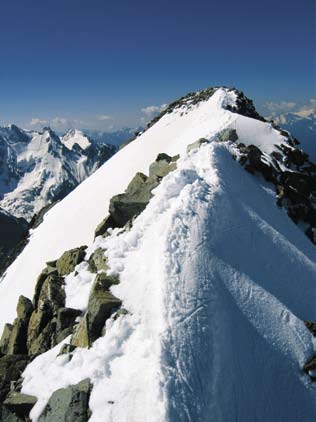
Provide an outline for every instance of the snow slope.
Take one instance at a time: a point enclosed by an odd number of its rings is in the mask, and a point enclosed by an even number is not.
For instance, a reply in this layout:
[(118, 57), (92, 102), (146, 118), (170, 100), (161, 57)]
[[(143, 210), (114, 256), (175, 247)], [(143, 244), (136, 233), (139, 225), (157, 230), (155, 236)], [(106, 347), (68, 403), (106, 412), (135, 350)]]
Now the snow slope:
[[(154, 161), (158, 153), (165, 152), (170, 155), (185, 154), (187, 145), (202, 137), (211, 138), (219, 131), (229, 126), (237, 129), (241, 140), (244, 144), (255, 143), (264, 151), (271, 152), (275, 145), (283, 142), (283, 137), (269, 124), (233, 113), (223, 108), (228, 105), (233, 105), (236, 99), (236, 93), (227, 89), (218, 89), (212, 97), (207, 100), (191, 106), (189, 110), (184, 106), (164, 115), (159, 121), (130, 144), (116, 154), (91, 176), (46, 214), (43, 223), (33, 231), (29, 243), (18, 258), (8, 270), (0, 285), (0, 328), (15, 317), (15, 308), (19, 294), (32, 297), (37, 276), (44, 267), (46, 262), (59, 256), (66, 250), (76, 246), (91, 243), (96, 226), (107, 214), (110, 197), (123, 191), (137, 171), (147, 172), (149, 164)], [(23, 285), (19, 280), (23, 273)]]
[[(63, 200), (47, 213), (42, 224), (33, 231), (29, 244), (8, 270), (0, 285), (0, 325), (15, 318), (15, 308), (19, 294), (32, 297), (37, 276), (48, 261), (58, 257), (65, 250), (88, 243), (88, 255), (100, 246), (105, 248), (112, 272), (119, 275), (120, 284), (111, 288), (129, 312), (125, 317), (107, 320), (106, 335), (97, 340), (90, 349), (76, 349), (71, 360), (64, 356), (57, 357), (61, 345), (34, 359), (24, 372), (23, 392), (39, 398), (31, 413), (32, 421), (36, 422), (53, 391), (89, 377), (93, 384), (90, 402), (91, 422), (196, 422), (265, 421), (284, 422), (314, 421), (316, 416), (316, 387), (302, 370), (303, 365), (314, 355), (314, 341), (303, 320), (316, 321), (316, 277), (315, 248), (300, 230), (275, 203), (275, 197), (261, 180), (247, 173), (231, 156), (237, 153), (232, 145), (210, 142), (186, 154), (187, 145), (203, 137), (210, 139), (223, 128), (236, 128), (240, 142), (257, 145), (263, 152), (270, 153), (285, 139), (269, 124), (225, 110), (226, 105), (235, 105), (236, 93), (227, 89), (218, 89), (212, 97), (189, 108), (184, 106), (164, 115), (160, 120), (125, 148), (121, 150)], [(94, 228), (107, 214), (110, 197), (122, 192), (137, 171), (147, 172), (149, 165), (161, 151), (172, 155), (181, 154), (177, 169), (163, 179), (146, 209), (135, 221), (130, 231), (115, 230), (110, 237), (93, 239)], [(66, 305), (82, 309), (86, 307), (93, 276), (87, 272), (87, 262), (82, 262), (66, 279)]]
[[(100, 246), (106, 249), (112, 272), (120, 275), (120, 284), (112, 288), (130, 314), (123, 318), (108, 321), (105, 336), (96, 341), (91, 349), (77, 349), (69, 362), (66, 356), (56, 357), (61, 345), (33, 360), (24, 373), (23, 392), (37, 396), (39, 400), (31, 413), (32, 420), (36, 421), (52, 392), (90, 376), (93, 383), (90, 405), (92, 412), (91, 422), (198, 422), (255, 421), (259, 422), (314, 421), (316, 416), (316, 388), (300, 368), (315, 353), (312, 337), (302, 320), (316, 320), (316, 278), (315, 249), (301, 231), (275, 205), (274, 197), (234, 160), (225, 144), (212, 143), (204, 145), (179, 161), (177, 170), (169, 174), (155, 191), (153, 198), (143, 213), (136, 219), (131, 230), (120, 234), (118, 230), (106, 239), (99, 237), (89, 249), (89, 253)], [(71, 298), (66, 287), (68, 305), (83, 307), (82, 296), (87, 297), (87, 289), (84, 283)], [(86, 264), (77, 265), (78, 279), (84, 277)], [(69, 275), (65, 283), (70, 283), (74, 275)]]

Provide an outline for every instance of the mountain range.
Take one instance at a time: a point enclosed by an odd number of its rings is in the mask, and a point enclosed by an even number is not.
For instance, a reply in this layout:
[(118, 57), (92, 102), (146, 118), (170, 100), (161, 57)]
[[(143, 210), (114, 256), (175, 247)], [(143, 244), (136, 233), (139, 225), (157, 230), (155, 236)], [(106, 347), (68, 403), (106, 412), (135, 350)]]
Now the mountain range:
[[(27, 244), (7, 270), (0, 284), (0, 327), (3, 331), (0, 343), (0, 396), (2, 420), (20, 422), (30, 419), (35, 422), (71, 421), (152, 422), (226, 422), (235, 421), (313, 422), (316, 416), (316, 288), (315, 244), (316, 240), (316, 167), (291, 134), (258, 114), (251, 100), (237, 89), (215, 87), (190, 93), (170, 104), (141, 132), (46, 213), (42, 222), (33, 229)], [(90, 148), (88, 141), (77, 133), (59, 139), (62, 149)], [(46, 131), (31, 138), (42, 143), (51, 135)], [(6, 171), (9, 185), (14, 159)]]
[(45, 206), (63, 198), (75, 187), (102, 165), (115, 151), (115, 147), (91, 141), (78, 130), (71, 130), (61, 138), (49, 128), (44, 128), (42, 132), (26, 131), (13, 125), (0, 128), (0, 148), (1, 152), (0, 175), (0, 206), (15, 217), (24, 218), (28, 221)]
[(14, 125), (0, 128), (0, 225), (2, 238), (0, 248), (0, 272), (1, 274), (26, 241), (27, 233), (24, 227), (33, 228), (41, 221), (46, 210), (60, 200), (97, 169), (109, 158), (115, 153), (116, 149), (113, 145), (102, 144), (90, 139), (79, 130), (71, 130), (61, 137), (49, 128), (45, 128), (40, 132), (23, 130)]

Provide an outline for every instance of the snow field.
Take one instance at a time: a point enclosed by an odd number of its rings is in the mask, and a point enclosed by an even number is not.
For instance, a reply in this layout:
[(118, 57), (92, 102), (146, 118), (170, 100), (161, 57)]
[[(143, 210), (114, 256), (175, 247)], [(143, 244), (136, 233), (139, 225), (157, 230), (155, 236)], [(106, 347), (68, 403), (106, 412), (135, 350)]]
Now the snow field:
[[(166, 176), (154, 192), (154, 196), (145, 210), (135, 221), (131, 230), (127, 232), (116, 230), (106, 239), (99, 237), (89, 249), (89, 253), (100, 246), (105, 247), (112, 273), (120, 276), (120, 284), (112, 288), (113, 293), (121, 299), (129, 314), (116, 320), (110, 319), (106, 325), (106, 335), (96, 341), (91, 349), (77, 349), (71, 361), (64, 357), (55, 358), (60, 346), (40, 356), (29, 365), (24, 373), (23, 392), (36, 395), (40, 399), (30, 415), (35, 422), (52, 392), (89, 376), (94, 384), (89, 405), (92, 411), (91, 421), (107, 420), (113, 422), (174, 422), (250, 420), (263, 421), (313, 421), (316, 414), (315, 387), (302, 371), (302, 366), (314, 353), (313, 339), (302, 320), (316, 320), (315, 299), (316, 266), (314, 248), (303, 234), (275, 205), (274, 200), (256, 180), (233, 161), (227, 146), (213, 143), (203, 146), (178, 161), (178, 169)], [(67, 279), (67, 302), (86, 306), (80, 297), (87, 297), (89, 279), (84, 262), (76, 268), (83, 282), (74, 288), (70, 274)]]

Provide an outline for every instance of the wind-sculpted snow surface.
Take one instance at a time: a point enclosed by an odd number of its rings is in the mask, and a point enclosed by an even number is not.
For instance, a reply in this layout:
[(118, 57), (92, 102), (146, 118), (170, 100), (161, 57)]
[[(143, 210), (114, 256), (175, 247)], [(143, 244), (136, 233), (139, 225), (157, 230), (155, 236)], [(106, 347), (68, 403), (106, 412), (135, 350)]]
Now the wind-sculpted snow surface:
[[(225, 108), (235, 103), (236, 95), (234, 90), (219, 88), (209, 99), (191, 105), (177, 108), (171, 113), (167, 113), (157, 122), (131, 143), (122, 149), (91, 176), (65, 198), (46, 213), (43, 223), (33, 231), (29, 243), (13, 264), (8, 269), (5, 277), (0, 284), (0, 331), (4, 323), (13, 321), (15, 317), (15, 307), (20, 294), (32, 297), (37, 277), (48, 261), (54, 260), (66, 250), (85, 244), (90, 244), (93, 240), (94, 230), (107, 214), (111, 197), (124, 191), (136, 172), (148, 172), (149, 164), (154, 161), (159, 153), (164, 152), (172, 156), (179, 154), (184, 155), (188, 145), (202, 138), (210, 139), (223, 129), (230, 127), (241, 133), (240, 142), (257, 145), (264, 152), (270, 152), (284, 141), (284, 137), (270, 124), (234, 113)], [(23, 283), (21, 283), (21, 274), (23, 274)]]
[[(206, 422), (255, 421), (259, 422), (314, 421), (316, 416), (316, 391), (308, 376), (303, 373), (302, 366), (315, 353), (312, 338), (302, 320), (316, 320), (316, 271), (314, 246), (281, 210), (275, 206), (274, 199), (262, 185), (233, 160), (228, 146), (216, 143), (204, 145), (178, 161), (176, 170), (164, 178), (144, 212), (135, 220), (130, 231), (115, 230), (108, 238), (98, 237), (88, 251), (88, 255), (101, 246), (105, 249), (112, 272), (119, 275), (120, 284), (111, 288), (130, 314), (107, 322), (105, 335), (96, 341), (90, 349), (76, 349), (70, 362), (66, 356), (56, 357), (61, 345), (35, 359), (24, 372), (23, 392), (37, 396), (39, 400), (31, 413), (32, 420), (36, 421), (52, 392), (61, 387), (76, 383), (88, 376), (94, 384), (90, 400), (91, 422)], [(66, 279), (67, 298), (72, 305), (85, 306), (80, 295), (87, 296), (87, 284), (92, 282), (86, 274), (86, 266), (84, 262), (77, 267), (80, 284), (70, 295), (74, 274)]]

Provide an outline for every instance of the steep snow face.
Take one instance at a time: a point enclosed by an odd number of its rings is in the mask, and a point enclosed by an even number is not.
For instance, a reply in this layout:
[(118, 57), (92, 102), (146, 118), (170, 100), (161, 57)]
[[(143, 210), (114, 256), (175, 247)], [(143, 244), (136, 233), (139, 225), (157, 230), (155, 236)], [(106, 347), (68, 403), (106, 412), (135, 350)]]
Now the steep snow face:
[[(159, 121), (146, 131), (133, 142), (120, 151), (46, 214), (43, 223), (33, 231), (29, 243), (14, 263), (10, 267), (0, 285), (0, 327), (4, 323), (14, 319), (17, 300), (20, 294), (32, 297), (35, 283), (38, 275), (44, 267), (46, 262), (59, 256), (66, 250), (84, 244), (89, 244), (93, 241), (94, 231), (99, 222), (107, 215), (110, 198), (114, 195), (123, 192), (137, 171), (147, 172), (149, 164), (154, 161), (158, 153), (165, 152), (170, 155), (185, 154), (187, 145), (202, 137), (210, 139), (221, 130), (227, 127), (235, 127), (240, 134), (240, 142), (258, 145), (263, 151), (270, 152), (274, 149), (274, 145), (282, 143), (284, 139), (270, 124), (239, 115), (224, 108), (229, 105), (234, 105), (236, 98), (235, 92), (227, 89), (218, 89), (210, 99), (188, 106), (184, 105), (170, 113), (165, 114)], [(19, 281), (23, 273), (23, 284)]]
[[(304, 319), (315, 320), (316, 280), (315, 250), (309, 241), (275, 204), (274, 199), (260, 182), (247, 173), (233, 160), (227, 146), (213, 142), (203, 146), (178, 161), (178, 168), (163, 180), (146, 209), (135, 221), (131, 230), (123, 233), (117, 230), (109, 238), (98, 237), (88, 250), (88, 254), (100, 246), (105, 247), (112, 273), (119, 274), (120, 284), (112, 288), (114, 294), (123, 300), (123, 306), (129, 311), (129, 315), (107, 322), (106, 333), (89, 349), (76, 349), (70, 362), (66, 356), (57, 356), (61, 345), (35, 359), (24, 372), (23, 392), (40, 398), (31, 413), (32, 421), (36, 421), (53, 391), (88, 377), (94, 382), (89, 405), (92, 411), (90, 422), (98, 422), (102, 420), (140, 422), (244, 421), (314, 421), (316, 416), (316, 387), (302, 371), (302, 366), (314, 353), (314, 344), (310, 333), (303, 324)], [(85, 307), (88, 291), (85, 283), (75, 287), (70, 274), (66, 280), (67, 306)], [(76, 267), (78, 278), (85, 278), (86, 262)]]
[(70, 150), (72, 150), (74, 145), (77, 144), (80, 148), (84, 149), (88, 148), (91, 144), (91, 143), (87, 136), (84, 135), (82, 131), (75, 129), (70, 129), (65, 135), (61, 137), (61, 142)]
[[(0, 129), (0, 150), (1, 154), (0, 169), (0, 206), (15, 216), (30, 220), (34, 214), (50, 203), (62, 198), (97, 169), (115, 150), (106, 146), (94, 147), (92, 152), (90, 147), (90, 142), (77, 131), (73, 131), (73, 136), (69, 133), (67, 138), (68, 142), (67, 149), (57, 135), (49, 129), (45, 129), (42, 133), (23, 131), (15, 126)], [(85, 145), (84, 149), (78, 144)]]

